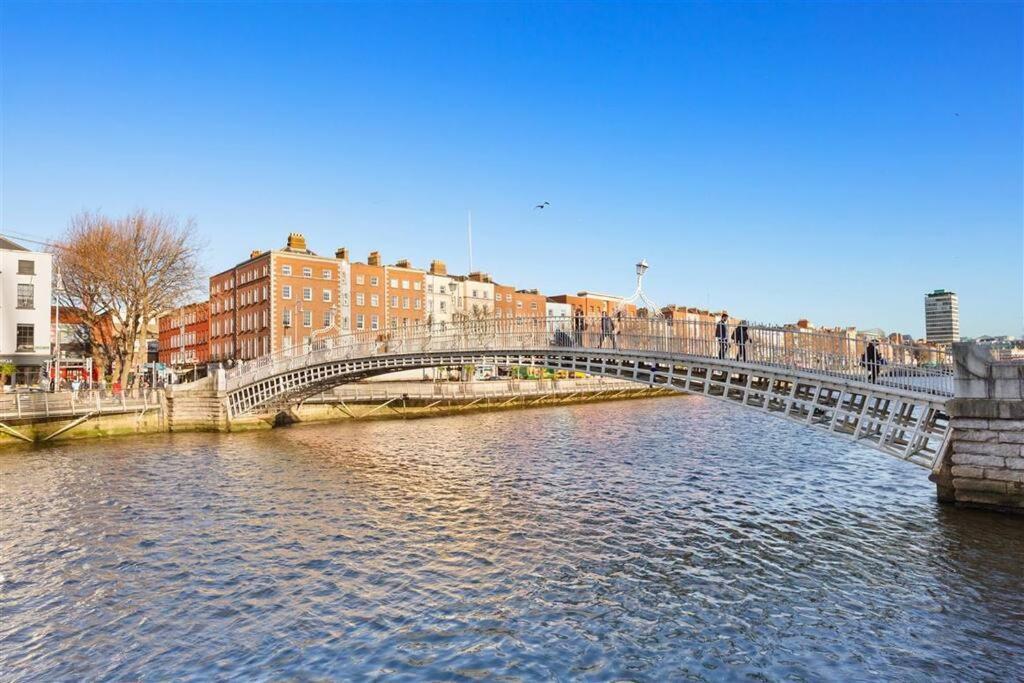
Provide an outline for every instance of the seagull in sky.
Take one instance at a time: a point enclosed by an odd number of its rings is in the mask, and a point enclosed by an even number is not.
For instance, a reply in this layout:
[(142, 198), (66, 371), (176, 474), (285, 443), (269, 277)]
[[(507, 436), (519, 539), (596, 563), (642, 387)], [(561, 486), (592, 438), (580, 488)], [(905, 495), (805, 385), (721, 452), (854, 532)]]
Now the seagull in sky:
[(550, 205), (549, 201), (545, 201), (535, 206), (535, 209), (544, 209)]

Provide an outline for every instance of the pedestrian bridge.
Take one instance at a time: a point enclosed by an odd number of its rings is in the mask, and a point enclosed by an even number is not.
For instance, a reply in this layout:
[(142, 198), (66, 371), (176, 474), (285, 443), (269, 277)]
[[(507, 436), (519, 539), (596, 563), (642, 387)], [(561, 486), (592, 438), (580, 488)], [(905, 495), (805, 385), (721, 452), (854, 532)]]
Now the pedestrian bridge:
[(713, 325), (646, 318), (619, 319), (613, 331), (606, 321), (563, 318), (477, 319), (445, 324), (424, 324), (385, 331), (358, 332), (319, 339), (305, 346), (246, 361), (223, 371), (217, 383), (226, 395), (229, 418), (281, 411), (331, 387), (386, 373), (417, 368), (481, 366), (540, 368), (618, 378), (692, 394), (699, 394), (798, 422), (811, 428), (848, 438), (924, 467), (935, 468), (950, 432), (946, 403), (953, 395), (953, 365), (947, 353), (881, 341), (876, 343), (877, 354), (865, 355), (868, 341), (845, 334), (822, 333), (786, 326), (748, 325), (744, 344), (720, 340)]

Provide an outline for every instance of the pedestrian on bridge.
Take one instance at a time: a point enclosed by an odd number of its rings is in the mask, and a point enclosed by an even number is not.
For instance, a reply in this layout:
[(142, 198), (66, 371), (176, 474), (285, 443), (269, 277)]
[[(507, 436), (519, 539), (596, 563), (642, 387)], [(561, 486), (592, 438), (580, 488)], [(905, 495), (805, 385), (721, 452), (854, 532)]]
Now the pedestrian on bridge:
[(871, 383), (876, 383), (880, 366), (885, 362), (877, 346), (877, 340), (870, 340), (861, 359), (861, 366), (866, 369)]
[(576, 346), (583, 346), (583, 335), (586, 328), (586, 324), (582, 307), (577, 307), (574, 313), (573, 327), (574, 333), (574, 342)]
[(732, 338), (737, 346), (737, 354), (736, 359), (745, 362), (747, 359), (747, 344), (749, 340), (749, 333), (746, 320), (742, 320), (733, 332)]
[(614, 334), (614, 323), (612, 319), (608, 314), (607, 311), (602, 311), (600, 322), (600, 328), (601, 332), (599, 344), (599, 348), (603, 348), (603, 343), (607, 337), (611, 342), (614, 349), (616, 346)]
[(715, 327), (715, 334), (719, 348), (718, 358), (722, 360), (726, 358), (729, 345), (728, 318), (727, 312), (723, 311), (720, 318)]

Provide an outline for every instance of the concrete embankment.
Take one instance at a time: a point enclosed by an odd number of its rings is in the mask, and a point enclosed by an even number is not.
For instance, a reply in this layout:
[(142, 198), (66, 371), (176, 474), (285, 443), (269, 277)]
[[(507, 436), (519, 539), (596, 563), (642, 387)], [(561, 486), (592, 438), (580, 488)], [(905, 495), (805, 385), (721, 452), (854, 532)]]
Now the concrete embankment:
[(373, 382), (345, 385), (312, 397), (286, 411), (229, 419), (223, 398), (216, 393), (209, 381), (174, 387), (147, 406), (116, 413), (60, 415), (58, 410), (50, 410), (55, 414), (26, 416), (6, 415), (0, 421), (0, 446), (168, 432), (228, 432), (268, 429), (285, 424), (421, 418), (486, 411), (518, 409), (591, 402), (681, 395), (676, 392), (618, 380), (581, 379), (577, 380), (511, 380), (459, 383), (401, 382)]

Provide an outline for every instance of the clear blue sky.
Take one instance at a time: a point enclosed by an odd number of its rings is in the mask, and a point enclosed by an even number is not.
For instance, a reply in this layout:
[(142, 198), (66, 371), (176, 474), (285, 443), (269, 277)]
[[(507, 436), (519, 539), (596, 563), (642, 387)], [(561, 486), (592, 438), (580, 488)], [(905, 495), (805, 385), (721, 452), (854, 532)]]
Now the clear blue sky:
[(52, 237), (82, 208), (121, 212), (140, 207), (195, 217), (209, 242), (206, 265), (213, 272), (246, 257), (250, 249), (281, 246), (288, 231), (302, 231), (320, 253), (347, 244), (358, 257), (379, 248), (387, 261), (445, 259), (454, 271), (466, 271), (466, 209), (474, 210), (475, 264), (505, 282), (551, 294), (584, 289), (629, 294), (637, 258), (649, 259), (648, 290), (655, 302), (720, 307), (756, 320), (837, 323), (923, 333), (923, 293), (939, 287), (959, 292), (963, 334), (1021, 333), (1024, 290), (1022, 227), (1022, 7), (1021, 3), (695, 4), (169, 4), (18, 3), (2, 2), (2, 230)]

